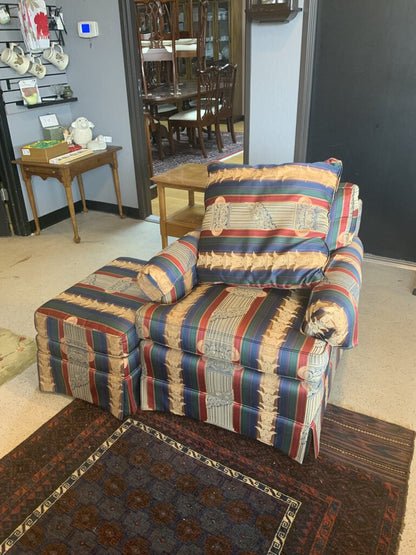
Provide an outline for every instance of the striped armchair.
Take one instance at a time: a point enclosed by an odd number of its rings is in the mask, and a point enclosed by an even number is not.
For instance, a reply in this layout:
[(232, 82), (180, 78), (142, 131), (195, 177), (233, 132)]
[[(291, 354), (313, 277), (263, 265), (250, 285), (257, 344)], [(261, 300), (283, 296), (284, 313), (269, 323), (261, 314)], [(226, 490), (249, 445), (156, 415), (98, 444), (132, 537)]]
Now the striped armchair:
[(206, 212), (202, 228), (176, 241), (142, 267), (138, 275), (139, 288), (148, 301), (136, 311), (136, 330), (140, 341), (140, 407), (145, 410), (161, 410), (198, 419), (256, 439), (277, 448), (301, 463), (312, 439), (317, 457), (322, 421), (337, 363), (343, 351), (357, 345), (357, 308), (361, 283), (362, 245), (358, 235), (361, 207), (356, 184), (339, 183), (342, 166), (336, 159), (315, 164), (294, 164), (255, 167), (215, 164), (209, 166), (210, 179), (205, 198)]

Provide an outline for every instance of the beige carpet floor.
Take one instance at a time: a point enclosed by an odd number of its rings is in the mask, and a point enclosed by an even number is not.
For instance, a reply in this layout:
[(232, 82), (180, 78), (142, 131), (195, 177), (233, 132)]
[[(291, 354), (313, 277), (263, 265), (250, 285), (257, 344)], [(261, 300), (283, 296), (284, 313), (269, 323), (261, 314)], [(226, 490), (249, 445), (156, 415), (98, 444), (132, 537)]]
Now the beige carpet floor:
[[(358, 347), (345, 353), (338, 369), (330, 399), (332, 403), (414, 429), (416, 429), (416, 362), (415, 343), (416, 321), (416, 297), (412, 293), (416, 276), (414, 267), (368, 257), (364, 263), (364, 282), (360, 302), (360, 343)], [(0, 270), (0, 327), (12, 329), (33, 338), (35, 334), (33, 315), (37, 307), (112, 259), (123, 255), (147, 259), (161, 249), (158, 224), (128, 219), (121, 220), (116, 215), (92, 212), (76, 215), (82, 243), (74, 244), (71, 222), (67, 220), (42, 231), (40, 236), (0, 238), (1, 265)], [(37, 388), (36, 364), (32, 364), (29, 368), (0, 387), (0, 457), (8, 452), (72, 400), (63, 396), (40, 393)], [(406, 555), (416, 552), (416, 464), (413, 460), (405, 524), (399, 554)]]

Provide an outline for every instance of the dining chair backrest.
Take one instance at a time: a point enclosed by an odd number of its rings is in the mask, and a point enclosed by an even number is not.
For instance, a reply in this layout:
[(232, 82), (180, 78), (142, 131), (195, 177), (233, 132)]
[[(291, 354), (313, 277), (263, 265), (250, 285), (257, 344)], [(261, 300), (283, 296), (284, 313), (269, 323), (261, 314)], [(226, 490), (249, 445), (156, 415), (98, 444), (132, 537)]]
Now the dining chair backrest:
[(178, 0), (135, 0), (136, 8), (137, 30), (142, 40), (150, 40), (150, 48), (161, 48), (163, 39), (173, 39), (177, 37), (178, 33)]
[(208, 14), (208, 0), (199, 0), (198, 5), (198, 17), (197, 40), (197, 69), (202, 70), (206, 68), (206, 33)]
[(237, 65), (235, 64), (226, 64), (226, 65), (218, 68), (219, 74), (219, 119), (225, 119), (231, 116), (233, 112), (233, 102), (236, 79)]
[[(175, 50), (175, 46), (178, 30), (178, 0), (134, 0), (136, 7), (136, 23), (140, 57), (143, 93), (147, 94), (149, 88), (156, 87), (166, 83), (171, 76), (173, 87), (176, 93), (178, 88), (177, 73), (177, 62)], [(164, 63), (168, 61), (171, 65), (167, 69)]]
[(214, 66), (211, 66), (202, 70), (197, 70), (197, 118), (201, 120), (204, 124), (209, 125), (215, 122), (218, 114), (219, 94), (219, 75), (218, 68)]

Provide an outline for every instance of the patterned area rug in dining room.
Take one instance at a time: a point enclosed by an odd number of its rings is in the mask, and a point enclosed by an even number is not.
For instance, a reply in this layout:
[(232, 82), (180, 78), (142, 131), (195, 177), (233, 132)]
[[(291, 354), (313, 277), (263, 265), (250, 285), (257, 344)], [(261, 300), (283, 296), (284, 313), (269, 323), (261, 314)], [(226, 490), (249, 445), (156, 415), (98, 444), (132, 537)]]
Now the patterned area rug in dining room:
[(316, 461), (311, 452), (302, 466), (270, 447), (227, 431), (183, 417), (162, 413), (142, 412), (122, 423), (98, 407), (76, 400), (0, 461), (1, 553), (141, 553), (197, 554), (330, 553), (395, 553), (404, 516), (409, 468), (414, 446), (414, 433), (401, 427), (329, 405), (322, 433), (321, 453)]
[(187, 163), (208, 163), (241, 152), (243, 148), (243, 132), (235, 133), (237, 142), (233, 143), (229, 133), (222, 131), (222, 137), (224, 145), (222, 153), (219, 152), (216, 145), (215, 135), (213, 132), (210, 139), (204, 138), (207, 154), (207, 158), (203, 157), (200, 147), (193, 148), (186, 139), (186, 133), (181, 133), (181, 142), (175, 142), (176, 148), (176, 152), (174, 155), (170, 154), (168, 143), (163, 140), (165, 158), (160, 160), (155, 144), (152, 148), (153, 160), (153, 173), (156, 175)]

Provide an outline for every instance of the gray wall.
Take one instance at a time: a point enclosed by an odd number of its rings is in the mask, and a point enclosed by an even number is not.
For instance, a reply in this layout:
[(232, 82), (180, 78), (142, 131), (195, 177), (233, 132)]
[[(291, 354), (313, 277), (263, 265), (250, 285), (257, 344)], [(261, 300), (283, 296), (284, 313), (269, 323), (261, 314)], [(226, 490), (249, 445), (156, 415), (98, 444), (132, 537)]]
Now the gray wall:
[[(249, 156), (247, 162), (251, 164), (292, 162), (294, 158), (300, 65), (301, 55), (303, 12), (300, 12), (291, 22), (283, 24), (275, 23), (253, 23), (251, 29), (251, 47), (250, 58), (251, 74), (249, 86), (249, 99), (246, 108), (246, 127)], [(303, 1), (301, 0), (298, 7), (303, 7)]]
[[(118, 155), (121, 192), (123, 205), (137, 208), (138, 204), (134, 172), (127, 97), (126, 90), (118, 0), (61, 0), (65, 22), (68, 33), (66, 40), (67, 50), (72, 58), (67, 70), (69, 82), (79, 100), (72, 105), (73, 117), (85, 116), (96, 125), (93, 131), (94, 136), (101, 134), (111, 136), (115, 145), (121, 145), (123, 149)], [(83, 175), (86, 198), (93, 200), (115, 204), (115, 195), (110, 167), (103, 167)], [(77, 22), (84, 20), (98, 21), (99, 36), (92, 39), (79, 38), (77, 30)]]
[[(20, 157), (20, 147), (28, 143), (42, 138), (42, 130), (39, 120), (40, 115), (55, 113), (60, 123), (69, 126), (76, 117), (85, 116), (95, 124), (94, 135), (101, 134), (111, 136), (114, 144), (122, 146), (123, 150), (118, 153), (120, 183), (123, 206), (138, 208), (137, 194), (134, 173), (125, 80), (118, 0), (62, 0), (58, 2), (46, 1), (47, 5), (62, 5), (65, 24), (68, 34), (64, 35), (65, 45), (64, 49), (71, 59), (64, 75), (54, 75), (54, 66), (47, 65), (47, 77), (37, 82), (42, 86), (41, 95), (53, 93), (52, 83), (68, 82), (79, 101), (71, 103), (32, 109), (16, 105), (14, 101), (20, 99), (20, 92), (6, 91), (6, 81), (1, 80), (12, 76), (17, 83), (21, 77), (0, 62), (0, 80), (5, 100), (9, 126), (16, 157)], [(33, 178), (33, 186), (39, 217), (67, 205), (64, 189), (56, 180)], [(111, 169), (107, 166), (86, 173), (83, 177), (86, 199), (116, 204)], [(82, 39), (78, 37), (77, 22), (83, 20), (94, 20), (98, 22), (100, 33), (99, 37), (92, 39)], [(17, 19), (10, 27), (2, 26), (2, 40), (21, 42), (22, 38), (20, 31), (7, 31), (12, 28), (18, 29)], [(22, 189), (29, 220), (33, 219), (24, 184), (22, 180)], [(73, 186), (74, 201), (80, 200), (76, 181)], [(28, 73), (24, 78), (32, 77)]]

